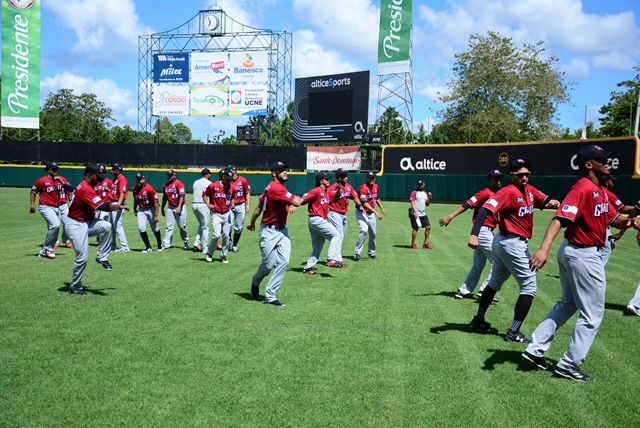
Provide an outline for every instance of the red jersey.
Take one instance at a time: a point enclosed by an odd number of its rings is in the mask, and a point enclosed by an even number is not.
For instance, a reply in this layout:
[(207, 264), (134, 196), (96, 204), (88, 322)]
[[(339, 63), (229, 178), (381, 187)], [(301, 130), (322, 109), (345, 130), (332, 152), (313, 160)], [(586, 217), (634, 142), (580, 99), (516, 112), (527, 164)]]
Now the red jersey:
[(245, 177), (239, 176), (231, 185), (232, 193), (236, 204), (241, 204), (246, 202), (247, 198), (251, 191), (251, 187), (249, 181)]
[(105, 179), (95, 186), (96, 193), (102, 198), (104, 202), (111, 202), (111, 194), (113, 181), (109, 178), (105, 178)]
[(208, 197), (210, 205), (214, 205), (213, 206), (212, 212), (222, 213), (230, 212), (231, 206), (231, 200), (233, 196), (231, 185), (228, 190), (225, 190), (223, 183), (221, 181), (217, 181), (212, 183), (207, 187), (202, 195)]
[[(375, 204), (379, 197), (380, 186), (375, 182), (371, 188), (366, 184), (362, 184), (359, 190), (359, 198), (362, 203), (368, 202), (371, 207), (375, 209)], [(363, 207), (364, 211), (368, 213), (373, 212)]]
[[(465, 203), (474, 209), (472, 217), (472, 222), (474, 222), (477, 217), (479, 209), (481, 208), (486, 201), (494, 197), (496, 193), (490, 188), (488, 187), (479, 191), (465, 202)], [(495, 215), (491, 214), (492, 215), (487, 215), (486, 219), (483, 225), (493, 229), (497, 226), (498, 221)]]
[(348, 183), (341, 187), (339, 183), (333, 183), (327, 190), (327, 194), (329, 198), (329, 210), (341, 214), (346, 214), (348, 211), (350, 199), (357, 199), (358, 195), (354, 188)]
[(267, 185), (264, 192), (259, 198), (259, 202), (262, 207), (263, 213), (261, 222), (265, 225), (272, 225), (281, 228), (285, 227), (287, 223), (288, 208), (296, 197), (288, 191), (284, 184), (274, 180)]
[(69, 184), (68, 180), (62, 176), (55, 176), (59, 180), (54, 180), (49, 174), (37, 180), (31, 189), (32, 193), (39, 195), (40, 201), (40, 205), (51, 206), (56, 208), (68, 202), (67, 195), (63, 186), (65, 184)]
[(101, 197), (96, 192), (95, 188), (90, 185), (85, 179), (76, 187), (75, 196), (70, 206), (68, 216), (73, 219), (81, 222), (85, 222), (94, 219), (96, 209), (104, 203)]
[(610, 201), (607, 189), (597, 185), (584, 176), (574, 185), (562, 202), (556, 213), (557, 218), (568, 219), (571, 223), (567, 226), (564, 236), (571, 244), (582, 246), (594, 246), (601, 247), (605, 245), (606, 232), (609, 224), (617, 218), (618, 212)]
[(180, 180), (177, 179), (172, 182), (165, 184), (163, 191), (165, 197), (170, 205), (175, 207), (178, 206), (179, 200), (182, 196), (183, 199), (186, 195), (186, 189), (184, 183)]
[(151, 184), (147, 183), (141, 188), (135, 187), (133, 193), (136, 200), (139, 208), (146, 209), (154, 208), (158, 202), (158, 197), (157, 192)]
[(318, 216), (322, 218), (327, 219), (328, 217), (329, 203), (329, 198), (326, 191), (322, 186), (318, 186), (302, 196), (303, 200), (308, 204), (309, 217)]
[(624, 207), (625, 204), (621, 201), (617, 195), (610, 190), (606, 188), (605, 189), (609, 199), (609, 202), (617, 209), (615, 210), (619, 210)]
[(125, 203), (128, 197), (128, 181), (124, 175), (120, 174), (112, 183), (111, 192), (111, 200), (117, 202), (118, 202), (121, 194), (124, 194), (123, 204)]
[(532, 238), (533, 224), (533, 214), (534, 208), (542, 209), (549, 197), (533, 186), (528, 184), (525, 187), (524, 192), (520, 190), (514, 185), (510, 184), (497, 192), (494, 197), (487, 200), (482, 206), (492, 212), (494, 216), (498, 216), (500, 232), (504, 234), (512, 234), (527, 239)]

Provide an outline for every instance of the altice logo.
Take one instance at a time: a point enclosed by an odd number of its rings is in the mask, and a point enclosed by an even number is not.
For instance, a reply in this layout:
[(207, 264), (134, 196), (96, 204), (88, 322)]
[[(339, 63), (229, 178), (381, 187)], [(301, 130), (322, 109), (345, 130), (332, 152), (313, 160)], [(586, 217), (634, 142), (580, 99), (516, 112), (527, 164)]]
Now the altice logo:
[(334, 88), (340, 86), (350, 86), (351, 82), (349, 77), (345, 77), (341, 79), (329, 79), (325, 80), (321, 79), (317, 79), (311, 83), (311, 88)]

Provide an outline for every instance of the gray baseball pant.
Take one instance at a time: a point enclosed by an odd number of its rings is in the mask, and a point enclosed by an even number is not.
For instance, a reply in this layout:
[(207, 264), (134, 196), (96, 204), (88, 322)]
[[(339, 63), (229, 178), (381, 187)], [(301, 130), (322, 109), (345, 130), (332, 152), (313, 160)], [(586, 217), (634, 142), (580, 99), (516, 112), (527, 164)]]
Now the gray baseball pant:
[(600, 251), (600, 254), (603, 260), (604, 265), (606, 266), (611, 255), (613, 250), (615, 249), (615, 242), (609, 239), (612, 234), (610, 228), (607, 228), (605, 240), (605, 244), (604, 245)]
[(355, 211), (359, 229), (359, 234), (354, 253), (361, 256), (368, 233), (368, 254), (370, 257), (376, 255), (377, 219), (374, 213), (369, 213), (365, 214), (359, 210)]
[(238, 233), (243, 231), (244, 226), (244, 222), (246, 214), (246, 203), (241, 203), (243, 204), (236, 205), (232, 211), (232, 220), (233, 228), (234, 232)]
[(212, 236), (209, 245), (209, 253), (213, 254), (217, 248), (217, 243), (220, 238), (222, 238), (222, 245), (221, 254), (223, 257), (227, 257), (230, 246), (231, 216), (231, 211), (225, 213), (211, 212), (212, 230)]
[(177, 207), (169, 206), (166, 215), (166, 231), (163, 243), (163, 248), (171, 248), (174, 229), (177, 223), (184, 246), (189, 246), (189, 240), (187, 228), (187, 209), (183, 206), (179, 215), (175, 212)]
[(192, 208), (194, 215), (198, 222), (198, 227), (194, 242), (194, 246), (198, 245), (202, 247), (203, 253), (207, 253), (209, 238), (209, 224), (211, 220), (211, 214), (209, 209), (206, 204), (202, 203), (193, 203)]
[(68, 212), (68, 207), (66, 203), (60, 207), (55, 207), (44, 205), (39, 205), (39, 211), (47, 225), (47, 234), (40, 254), (44, 255), (46, 251), (54, 251), (54, 247), (57, 241), (61, 225), (61, 222)]
[(499, 234), (493, 238), (492, 248), (494, 257), (493, 259), (492, 272), (487, 286), (499, 291), (506, 280), (512, 275), (520, 287), (520, 295), (529, 295), (535, 297), (537, 291), (536, 272), (530, 269), (529, 264), (531, 257), (528, 246), (528, 240), (523, 240), (515, 235), (507, 235)]
[[(494, 237), (492, 230), (486, 226), (482, 226), (478, 235), (479, 247), (473, 250), (473, 264), (464, 282), (459, 288), (459, 292), (464, 295), (470, 294), (475, 290), (481, 274), (488, 260), (491, 268), (493, 264), (493, 256), (492, 245)], [(491, 270), (488, 277), (485, 280), (480, 288), (480, 292), (488, 285), (488, 281), (491, 276)]]
[(259, 243), (262, 253), (262, 263), (261, 263), (252, 279), (252, 285), (259, 286), (262, 280), (273, 271), (272, 275), (267, 285), (265, 292), (265, 299), (268, 303), (277, 299), (277, 294), (281, 287), (289, 264), (291, 252), (291, 243), (287, 226), (282, 229), (278, 229), (262, 225), (260, 231), (260, 238)]
[[(71, 240), (76, 257), (73, 267), (71, 283), (69, 288), (76, 289), (82, 286), (82, 280), (88, 262), (89, 254), (89, 237), (97, 235), (99, 242), (108, 243), (112, 237), (112, 227), (110, 223), (106, 221), (98, 219), (94, 219), (87, 222), (80, 222), (65, 216), (64, 223), (70, 240)], [(97, 260), (102, 261), (107, 260), (111, 249), (109, 245), (101, 245), (98, 247)]]
[(312, 248), (312, 252), (304, 268), (305, 269), (313, 268), (317, 263), (323, 248), (325, 240), (329, 240), (330, 242), (328, 253), (328, 260), (343, 261), (336, 258), (340, 256), (339, 251), (342, 241), (340, 235), (333, 225), (328, 220), (318, 216), (311, 216), (308, 221), (308, 226), (311, 238)]
[(341, 239), (340, 247), (338, 249), (338, 253), (335, 260), (342, 262), (343, 261), (342, 252), (342, 246), (344, 242), (346, 235), (348, 226), (347, 215), (338, 213), (333, 211), (329, 211), (328, 216), (328, 220), (335, 228), (339, 234)]
[(151, 228), (154, 233), (160, 232), (160, 227), (159, 223), (154, 220), (155, 209), (147, 208), (138, 209), (137, 218), (138, 230), (142, 233), (146, 232), (147, 221), (151, 226)]
[(120, 240), (120, 244), (122, 248), (128, 248), (128, 244), (126, 236), (123, 225), (123, 221), (125, 210), (119, 210), (110, 212), (112, 229), (113, 229), (112, 233), (111, 250), (115, 250), (117, 248), (116, 237)]
[(629, 303), (629, 305), (631, 305), (637, 308), (640, 308), (640, 281), (639, 283), (634, 296)]
[(559, 248), (557, 256), (562, 296), (545, 319), (536, 329), (532, 335), (532, 341), (527, 348), (527, 352), (540, 357), (549, 349), (558, 329), (564, 325), (577, 310), (579, 313), (568, 349), (556, 367), (573, 372), (579, 370), (585, 359), (599, 330), (604, 315), (606, 286), (606, 280), (603, 260), (596, 247), (579, 248), (570, 244), (565, 240)]

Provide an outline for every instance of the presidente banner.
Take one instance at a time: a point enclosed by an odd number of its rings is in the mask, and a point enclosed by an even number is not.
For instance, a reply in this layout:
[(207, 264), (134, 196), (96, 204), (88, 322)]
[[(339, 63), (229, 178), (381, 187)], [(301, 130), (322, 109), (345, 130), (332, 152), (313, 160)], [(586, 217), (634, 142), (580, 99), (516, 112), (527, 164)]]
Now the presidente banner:
[(307, 147), (307, 170), (324, 171), (333, 171), (341, 168), (345, 170), (359, 170), (361, 165), (361, 155), (360, 148), (356, 146), (351, 146), (337, 147)]
[(633, 137), (618, 137), (616, 138), (566, 141), (498, 144), (446, 145), (402, 145), (384, 146), (383, 151), (383, 173), (434, 174), (487, 174), (496, 168), (506, 174), (509, 162), (514, 159), (523, 159), (531, 163), (533, 175), (576, 175), (579, 169), (576, 159), (576, 154), (583, 145), (596, 144), (613, 153), (611, 160), (611, 175), (634, 175), (640, 172), (639, 146), (640, 140)]
[(154, 60), (154, 75), (153, 79), (154, 83), (172, 83), (183, 82), (185, 83), (189, 81), (189, 55), (186, 53), (177, 53), (175, 54), (156, 54), (153, 56)]
[(41, 0), (2, 0), (2, 98), (0, 110), (0, 122), (2, 127), (39, 129), (40, 96), (40, 64), (41, 42)]
[(378, 49), (378, 74), (381, 75), (410, 72), (411, 44), (412, 22), (412, 0), (382, 0), (381, 4)]

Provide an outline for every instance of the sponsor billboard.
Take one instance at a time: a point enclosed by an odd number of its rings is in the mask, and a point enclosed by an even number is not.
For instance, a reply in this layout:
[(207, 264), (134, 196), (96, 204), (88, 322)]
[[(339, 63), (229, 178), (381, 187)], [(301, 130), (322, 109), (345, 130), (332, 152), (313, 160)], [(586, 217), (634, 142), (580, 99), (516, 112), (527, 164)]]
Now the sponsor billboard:
[(533, 143), (484, 144), (464, 145), (411, 145), (385, 146), (383, 150), (382, 173), (435, 174), (485, 174), (496, 169), (506, 173), (509, 162), (514, 159), (524, 159), (531, 163), (533, 175), (575, 175), (579, 169), (576, 159), (576, 154), (581, 146), (592, 144), (596, 144), (613, 153), (611, 160), (611, 175), (633, 175), (638, 167), (638, 140), (632, 137), (619, 137), (619, 138)]
[(190, 59), (190, 78), (189, 82), (192, 84), (197, 83), (222, 83), (226, 81), (229, 76), (228, 52), (192, 52)]
[(158, 116), (183, 115), (189, 115), (190, 112), (189, 107), (190, 94), (188, 85), (153, 84), (152, 89), (152, 95), (153, 105), (152, 114)]
[(199, 86), (191, 88), (190, 97), (190, 114), (196, 116), (204, 115), (217, 116), (225, 116), (228, 112), (228, 87), (224, 85), (211, 85), (207, 86)]
[(189, 81), (189, 53), (178, 53), (176, 54), (157, 54), (153, 55), (154, 64), (153, 73), (153, 83), (176, 83), (178, 82), (185, 83)]
[(267, 115), (268, 89), (267, 85), (257, 86), (233, 85), (229, 85), (229, 110), (228, 114), (231, 116), (250, 115)]
[(2, 127), (39, 129), (40, 98), (40, 64), (41, 42), (41, 0), (2, 0), (2, 97), (0, 111), (0, 122)]
[(412, 0), (382, 0), (381, 4), (378, 49), (378, 74), (381, 75), (410, 72), (412, 20)]
[(368, 125), (369, 81), (370, 71), (357, 72), (324, 76), (301, 78), (295, 80), (295, 106), (293, 135), (295, 143), (316, 143), (362, 142)]
[(264, 51), (249, 51), (245, 52), (231, 52), (229, 55), (229, 78), (231, 84), (243, 84), (247, 85), (251, 84), (264, 85), (268, 85), (269, 76), (268, 72), (269, 68), (268, 58), (268, 52)]
[(307, 147), (307, 170), (324, 171), (333, 171), (341, 168), (345, 170), (359, 170), (361, 165), (361, 155), (360, 148), (356, 146), (346, 146), (342, 147)]

